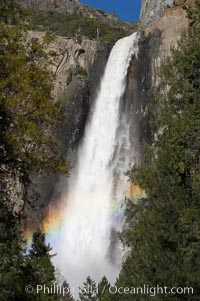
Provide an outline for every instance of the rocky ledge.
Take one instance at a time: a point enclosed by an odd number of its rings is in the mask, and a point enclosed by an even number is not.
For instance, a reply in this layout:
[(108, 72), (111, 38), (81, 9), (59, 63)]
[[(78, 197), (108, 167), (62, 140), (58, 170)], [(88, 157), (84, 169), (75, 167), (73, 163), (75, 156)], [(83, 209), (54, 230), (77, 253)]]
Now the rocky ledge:
[(29, 8), (35, 10), (48, 11), (65, 12), (71, 14), (80, 14), (84, 16), (101, 22), (107, 25), (115, 28), (119, 28), (127, 30), (132, 26), (128, 23), (117, 18), (114, 12), (112, 13), (108, 13), (102, 10), (98, 9), (94, 9), (88, 5), (84, 5), (77, 0), (16, 0), (16, 2), (24, 7)]

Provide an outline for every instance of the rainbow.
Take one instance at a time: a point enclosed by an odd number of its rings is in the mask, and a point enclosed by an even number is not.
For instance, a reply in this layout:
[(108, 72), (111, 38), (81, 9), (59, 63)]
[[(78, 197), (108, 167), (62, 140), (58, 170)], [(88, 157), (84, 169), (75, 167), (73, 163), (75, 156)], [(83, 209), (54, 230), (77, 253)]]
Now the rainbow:
[[(62, 200), (62, 201), (53, 202), (54, 205), (51, 205), (48, 209), (44, 219), (43, 218), (42, 227), (42, 231), (46, 234), (47, 238), (47, 240), (54, 244), (59, 238), (59, 232), (62, 226), (65, 212), (67, 211), (67, 205), (66, 207), (67, 202), (66, 200)], [(133, 184), (129, 184), (128, 192), (128, 196), (131, 200), (136, 201), (142, 198), (148, 197), (144, 190), (140, 189), (138, 186)], [(110, 217), (113, 218), (113, 217), (118, 218), (123, 218), (124, 206), (123, 208), (123, 203), (122, 201), (122, 206), (119, 207), (116, 203), (114, 199), (113, 199), (111, 203), (110, 212)], [(30, 246), (32, 239), (32, 235), (35, 229), (32, 229), (27, 226), (24, 229), (24, 236), (27, 242), (28, 246)]]
[[(58, 201), (55, 206), (53, 206), (49, 207), (48, 211), (43, 221), (42, 225), (42, 229), (46, 234), (49, 241), (49, 238), (52, 243), (53, 243), (59, 238), (58, 236), (60, 228), (62, 227), (64, 216), (67, 211), (67, 206), (66, 208), (67, 201), (62, 200), (59, 204)], [(129, 186), (128, 192), (128, 196), (131, 200), (136, 201), (147, 196), (144, 190), (140, 189), (138, 186), (131, 184)], [(116, 204), (115, 200), (112, 200), (110, 210), (110, 217), (123, 218), (124, 207), (123, 206), (123, 201), (121, 206), (120, 207)]]

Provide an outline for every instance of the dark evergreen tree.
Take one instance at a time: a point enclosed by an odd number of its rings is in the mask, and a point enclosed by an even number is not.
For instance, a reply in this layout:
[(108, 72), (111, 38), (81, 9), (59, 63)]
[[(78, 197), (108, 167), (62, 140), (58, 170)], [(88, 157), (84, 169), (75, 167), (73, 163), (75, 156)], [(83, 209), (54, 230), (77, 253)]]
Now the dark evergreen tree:
[(97, 299), (95, 300), (102, 301), (107, 301), (107, 298), (109, 294), (109, 287), (110, 285), (106, 277), (104, 276), (99, 283), (98, 286)]
[[(52, 249), (49, 244), (46, 244), (45, 239), (45, 234), (39, 230), (33, 234), (33, 237), (31, 247), (27, 256), (26, 264), (25, 273), (27, 284), (30, 284), (34, 289), (32, 294), (30, 295), (33, 300), (47, 301), (53, 300), (59, 300), (61, 296), (55, 290), (54, 294), (54, 285), (56, 285), (55, 269), (50, 259), (55, 255), (51, 254)], [(40, 292), (36, 292), (37, 285), (40, 285), (44, 288)]]
[(60, 288), (61, 286), (61, 295), (60, 297), (61, 301), (75, 301), (72, 295), (71, 290), (69, 284), (62, 275), (59, 269), (57, 267), (55, 273), (56, 281), (56, 285), (57, 283)]
[(65, 279), (62, 284), (63, 290), (64, 288), (63, 292), (64, 290), (64, 295), (61, 296), (61, 301), (75, 301), (70, 291), (70, 288), (68, 283)]
[[(123, 266), (117, 285), (125, 287), (142, 287), (146, 285), (153, 287), (159, 286), (164, 287), (193, 287), (194, 294), (165, 294), (158, 293), (155, 300), (198, 300), (200, 293), (200, 217), (200, 122), (200, 35), (200, 1), (196, 1), (197, 7), (187, 9), (192, 22), (188, 33), (184, 35), (177, 49), (173, 49), (171, 57), (166, 60), (162, 67), (161, 74), (161, 83), (159, 89), (152, 94), (149, 110), (151, 116), (152, 146), (147, 150), (145, 161), (141, 167), (133, 169), (129, 174), (131, 181), (140, 186), (148, 194), (148, 198), (134, 203), (131, 200), (127, 201), (126, 214), (127, 227), (122, 234), (124, 243), (130, 247), (131, 252)], [(124, 294), (117, 296), (117, 300), (152, 300), (151, 295), (138, 295)]]
[(22, 301), (24, 293), (23, 272), (23, 267), (25, 263), (24, 255), (25, 249), (25, 242), (23, 241), (22, 234), (19, 227), (19, 216), (13, 214), (13, 208), (7, 204), (10, 202), (6, 201), (1, 195), (0, 202), (0, 300), (5, 301)]
[[(0, 163), (9, 166), (9, 170), (19, 171), (22, 181), (28, 180), (29, 173), (33, 171), (40, 172), (45, 171), (50, 172), (54, 170), (66, 172), (66, 160), (58, 154), (56, 137), (58, 128), (62, 120), (61, 103), (54, 104), (51, 94), (53, 76), (49, 69), (50, 60), (41, 44), (35, 39), (28, 38), (27, 27), (27, 18), (28, 11), (19, 7), (13, 0), (0, 0), (0, 63), (1, 67), (0, 78)], [(42, 296), (25, 292), (26, 285), (32, 285), (34, 289), (36, 284), (42, 284), (51, 285), (55, 279), (53, 266), (51, 262), (50, 247), (45, 244), (45, 236), (40, 232), (34, 233), (32, 248), (28, 256), (25, 251), (25, 242), (23, 241), (19, 216), (14, 214), (11, 202), (5, 195), (1, 195), (0, 204), (0, 300), (5, 301), (57, 300), (58, 297), (49, 295)]]
[(42, 284), (51, 285), (55, 279), (55, 269), (51, 261), (51, 257), (55, 256), (49, 253), (53, 250), (52, 249), (49, 244), (46, 244), (45, 239), (45, 234), (39, 230), (33, 234), (33, 237), (31, 247), (29, 251), (28, 259), (29, 259), (32, 266), (35, 271), (36, 279), (38, 283), (38, 281)]
[(79, 297), (81, 301), (96, 301), (97, 297), (97, 286), (94, 280), (91, 279), (89, 275), (86, 280), (87, 281), (83, 283), (83, 287), (81, 289), (80, 287)]

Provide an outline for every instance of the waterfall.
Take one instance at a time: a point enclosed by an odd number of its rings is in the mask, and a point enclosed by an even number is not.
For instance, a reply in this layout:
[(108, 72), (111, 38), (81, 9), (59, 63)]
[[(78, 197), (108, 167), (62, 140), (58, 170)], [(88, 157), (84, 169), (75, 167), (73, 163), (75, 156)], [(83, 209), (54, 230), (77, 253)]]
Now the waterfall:
[(70, 191), (66, 197), (66, 207), (62, 224), (56, 245), (53, 246), (57, 253), (55, 261), (62, 273), (66, 278), (70, 285), (81, 285), (88, 275), (89, 275), (97, 281), (105, 274), (112, 283), (120, 270), (122, 249), (118, 239), (117, 232), (121, 229), (123, 221), (123, 209), (121, 205), (124, 198), (127, 193), (127, 180), (124, 174), (127, 170), (131, 161), (129, 154), (130, 150), (129, 133), (129, 127), (126, 121), (122, 116), (121, 111), (123, 97), (126, 87), (126, 78), (129, 65), (133, 55), (137, 56), (138, 52), (138, 44), (139, 34), (135, 33), (130, 36), (117, 41), (110, 54), (98, 94), (91, 110), (83, 139), (78, 151), (77, 162), (69, 180)]

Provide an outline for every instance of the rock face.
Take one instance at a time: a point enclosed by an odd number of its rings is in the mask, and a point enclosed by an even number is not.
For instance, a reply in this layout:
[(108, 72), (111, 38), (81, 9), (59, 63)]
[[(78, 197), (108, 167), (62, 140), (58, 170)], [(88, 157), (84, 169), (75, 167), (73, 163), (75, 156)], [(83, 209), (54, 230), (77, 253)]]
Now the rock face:
[[(144, 35), (148, 40), (152, 36), (154, 41), (156, 35), (155, 48), (156, 49), (151, 49), (149, 53), (152, 53), (151, 57), (151, 61), (152, 85), (155, 86), (159, 84), (158, 70), (160, 66), (161, 61), (169, 55), (170, 55), (170, 51), (173, 46), (176, 46), (178, 41), (181, 37), (183, 31), (187, 29), (189, 24), (188, 20), (186, 16), (186, 12), (180, 7), (176, 7), (174, 8), (165, 10), (161, 18), (159, 18), (149, 27), (144, 30)], [(159, 41), (159, 43), (156, 42)]]
[(98, 9), (94, 9), (91, 7), (87, 5), (85, 5), (81, 3), (77, 0), (16, 0), (17, 3), (24, 7), (33, 9), (34, 10), (52, 11), (63, 12), (70, 13), (68, 14), (78, 13), (82, 15), (101, 22), (106, 24), (107, 25), (117, 28), (129, 29), (130, 25), (130, 24), (117, 18), (114, 13), (108, 13), (102, 10)]
[[(64, 138), (60, 139), (64, 146), (62, 151), (65, 155), (67, 151), (75, 147), (82, 136), (81, 132), (84, 127), (84, 123), (87, 115), (92, 97), (95, 92), (97, 84), (103, 72), (108, 56), (113, 44), (111, 43), (102, 43), (97, 40), (91, 40), (83, 37), (82, 40), (77, 41), (76, 39), (56, 36), (55, 39), (46, 46), (46, 52), (53, 55), (53, 58), (51, 68), (55, 76), (54, 87), (52, 93), (55, 100), (64, 100), (65, 104), (65, 112), (67, 123), (63, 125), (64, 129)], [(42, 43), (45, 36), (44, 32), (29, 31), (29, 37), (32, 38), (37, 39)]]
[(143, 0), (142, 3), (142, 5), (140, 17), (141, 22), (144, 27), (148, 25), (153, 22), (161, 16), (166, 8), (168, 7), (172, 7), (173, 5), (173, 0)]
[[(162, 17), (163, 13), (165, 13), (167, 9), (169, 9), (178, 6), (183, 6), (184, 4), (193, 5), (195, 4), (195, 0), (142, 0), (142, 4), (140, 16), (140, 20), (144, 28), (152, 24), (161, 17)], [(170, 26), (172, 25), (168, 24), (169, 27), (172, 27)]]
[[(62, 99), (65, 101), (65, 120), (63, 126), (59, 132), (59, 151), (70, 159), (72, 166), (78, 144), (82, 136), (90, 105), (93, 100), (110, 51), (113, 45), (109, 43), (103, 44), (96, 40), (91, 40), (83, 38), (81, 42), (73, 39), (58, 36), (46, 47), (46, 51), (54, 55), (53, 63), (51, 67), (55, 75), (54, 91), (52, 91), (55, 101)], [(37, 225), (41, 223), (45, 213), (45, 208), (48, 208), (48, 205), (61, 199), (63, 194), (63, 189), (67, 188), (67, 177), (59, 174), (54, 174), (50, 176), (43, 176), (31, 175), (32, 182), (28, 188), (26, 198), (30, 202), (25, 207), (27, 218), (25, 225), (25, 229), (27, 224), (31, 228), (36, 229)], [(42, 43), (45, 33), (33, 31), (29, 33), (30, 38), (36, 38)]]
[[(137, 157), (142, 160), (142, 142), (151, 143), (151, 136), (149, 127), (147, 107), (148, 101), (148, 91), (154, 86), (159, 85), (159, 81), (158, 70), (162, 59), (169, 55), (171, 46), (175, 46), (182, 33), (188, 26), (188, 22), (185, 11), (181, 7), (185, 1), (177, 0), (142, 0), (141, 21), (143, 29), (138, 60), (134, 59), (131, 63), (128, 74), (125, 96), (127, 100), (127, 105), (133, 113), (130, 117), (130, 131), (132, 140), (138, 138), (138, 144)], [(55, 99), (65, 99), (65, 121), (62, 128), (59, 133), (60, 148), (60, 152), (70, 157), (72, 165), (78, 144), (81, 140), (90, 105), (95, 96), (96, 91), (105, 67), (112, 45), (108, 43), (103, 45), (98, 40), (91, 40), (84, 38), (80, 42), (73, 39), (61, 37), (57, 37), (48, 46), (46, 50), (48, 52), (54, 53), (55, 58), (51, 67), (55, 75), (55, 84), (52, 92)], [(46, 209), (51, 204), (62, 197), (63, 191), (63, 187), (67, 187), (67, 178), (57, 174), (47, 177), (40, 177), (32, 175), (32, 183), (26, 192), (26, 197), (35, 207), (27, 205), (25, 209), (27, 213), (27, 224), (35, 228), (41, 223)], [(110, 20), (117, 20), (114, 15), (107, 14), (101, 11), (95, 11), (91, 8), (82, 5), (76, 0), (49, 0), (45, 1), (41, 0), (18, 0), (19, 3), (32, 8), (46, 10), (67, 10), (67, 12), (72, 13), (77, 9), (87, 14), (92, 18), (103, 18), (110, 22)], [(19, 174), (8, 176), (3, 189), (10, 186), (15, 192), (13, 198), (18, 201), (19, 207), (24, 196), (24, 189), (20, 185)], [(42, 41), (45, 33), (37, 32), (29, 32), (30, 37), (36, 38)]]
[[(48, 51), (53, 51), (57, 53), (57, 58), (52, 67), (56, 75), (55, 87), (53, 92), (56, 99), (63, 98), (67, 98), (66, 107), (66, 120), (60, 133), (60, 150), (65, 154), (67, 153), (71, 160), (72, 164), (76, 148), (82, 136), (84, 127), (91, 101), (94, 99), (94, 95), (108, 57), (112, 45), (105, 45), (102, 47), (98, 41), (93, 41), (85, 39), (80, 44), (72, 39), (57, 37), (55, 41), (48, 46)], [(159, 84), (158, 69), (163, 58), (170, 54), (170, 49), (172, 45), (176, 45), (177, 41), (181, 36), (183, 30), (187, 28), (188, 24), (185, 11), (180, 7), (173, 8), (163, 11), (162, 16), (155, 16), (155, 21), (145, 28), (140, 43), (140, 50), (138, 60), (133, 60), (130, 66), (127, 81), (127, 88), (125, 93), (126, 105), (131, 113), (128, 117), (129, 118), (131, 138), (134, 144), (137, 139), (136, 160), (142, 160), (142, 142), (151, 143), (151, 137), (147, 112), (148, 96), (149, 89)], [(34, 178), (33, 184), (29, 191), (28, 198), (34, 200), (35, 196), (41, 195), (36, 203), (37, 221), (41, 223), (45, 210), (40, 208), (47, 208), (50, 204), (54, 207), (57, 200), (62, 199), (62, 195), (67, 192), (62, 190), (67, 188), (67, 178), (59, 175), (54, 175), (50, 177), (41, 179)], [(41, 39), (43, 34), (39, 33), (32, 33), (32, 35)]]
[[(143, 33), (140, 44), (140, 48), (138, 60), (133, 60), (130, 66), (128, 80), (127, 93), (129, 100), (134, 108), (137, 131), (139, 139), (138, 142), (138, 152), (142, 161), (143, 154), (142, 143), (151, 143), (151, 135), (149, 125), (147, 105), (149, 100), (148, 93), (151, 88), (159, 85), (159, 68), (163, 59), (170, 55), (171, 47), (176, 46), (178, 41), (181, 37), (182, 33), (188, 28), (189, 22), (186, 16), (186, 12), (181, 8), (182, 2), (176, 2), (176, 6), (164, 9), (169, 1), (158, 1), (151, 0), (147, 1), (143, 1), (143, 5), (141, 15), (141, 20), (143, 27)], [(146, 2), (146, 11), (144, 5)], [(170, 5), (174, 4), (171, 1)]]
[(27, 8), (30, 8), (36, 10), (56, 11), (64, 11), (64, 10), (69, 13), (74, 13), (80, 6), (81, 5), (79, 1), (77, 0), (17, 0), (16, 2), (21, 5)]
[(18, 212), (18, 213), (22, 211), (24, 207), (24, 187), (21, 182), (20, 178), (20, 174), (18, 171), (14, 170), (5, 164), (1, 164), (0, 167), (0, 192), (1, 196), (8, 197), (9, 201), (10, 209), (11, 207), (14, 212)]
[(174, 5), (177, 6), (185, 4), (186, 0), (174, 0)]

